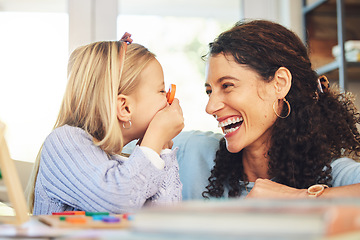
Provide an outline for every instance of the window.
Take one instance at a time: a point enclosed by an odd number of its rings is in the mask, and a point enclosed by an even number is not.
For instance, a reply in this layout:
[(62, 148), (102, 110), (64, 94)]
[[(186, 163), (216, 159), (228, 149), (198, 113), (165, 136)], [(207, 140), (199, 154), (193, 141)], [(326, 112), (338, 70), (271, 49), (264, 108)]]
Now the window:
[(68, 13), (28, 12), (6, 12), (0, 12), (0, 30), (1, 34), (0, 45), (0, 64), (1, 68), (0, 75), (0, 119), (7, 125), (6, 136), (12, 158), (17, 160), (34, 161), (37, 154), (44, 140), (51, 130), (56, 120), (66, 84), (66, 69), (68, 57)]
[[(0, 61), (0, 119), (7, 125), (6, 138), (13, 159), (33, 162), (45, 138), (51, 131), (56, 120), (67, 82), (66, 70), (69, 53), (69, 15), (67, 9), (68, 1), (78, 1), (74, 0), (39, 1), (35, 0), (0, 0), (0, 30), (1, 34), (0, 45), (1, 56)], [(141, 0), (119, 1), (118, 32), (120, 38), (125, 31), (132, 33), (134, 41), (143, 44), (156, 54), (163, 67), (167, 86), (171, 83), (177, 84), (177, 91), (176, 95), (180, 100), (185, 119), (185, 130), (220, 131), (215, 120), (204, 111), (207, 101), (204, 87), (205, 77), (205, 63), (200, 57), (207, 53), (207, 45), (222, 31), (232, 26), (240, 17), (240, 0), (227, 0), (225, 5), (223, 2), (201, 0), (197, 1), (183, 0), (166, 1), (158, 0), (145, 1)], [(92, 25), (96, 24), (96, 19), (92, 19)]]
[[(223, 31), (233, 26), (236, 21), (240, 19), (239, 1), (229, 1), (227, 7), (233, 7), (226, 17), (222, 15), (225, 11), (213, 11), (216, 9), (224, 7), (223, 3), (219, 2), (209, 7), (207, 2), (200, 1), (200, 3), (188, 5), (185, 3), (177, 6), (176, 2), (169, 2), (169, 6), (162, 5), (162, 10), (150, 5), (137, 5), (134, 7), (131, 2), (127, 2), (121, 1), (120, 10), (120, 14), (118, 17), (118, 38), (120, 39), (124, 32), (130, 32), (134, 41), (143, 45), (156, 54), (157, 58), (163, 67), (166, 87), (173, 83), (177, 85), (177, 89), (176, 96), (179, 100), (182, 108), (185, 120), (185, 126), (184, 130), (196, 130), (221, 132), (214, 118), (204, 111), (209, 97), (205, 94), (205, 62), (201, 57), (208, 53), (208, 43), (212, 42), (217, 35)], [(157, 15), (144, 15), (143, 13), (146, 8), (148, 13), (154, 13)], [(196, 12), (196, 8), (203, 9)], [(178, 9), (182, 8), (183, 12)]]

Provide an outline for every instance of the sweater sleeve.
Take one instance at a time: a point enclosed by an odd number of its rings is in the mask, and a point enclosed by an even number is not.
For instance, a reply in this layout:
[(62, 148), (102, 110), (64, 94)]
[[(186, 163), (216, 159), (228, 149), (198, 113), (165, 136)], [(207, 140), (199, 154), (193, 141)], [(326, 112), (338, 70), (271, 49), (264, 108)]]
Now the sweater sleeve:
[(179, 166), (176, 158), (176, 154), (178, 150), (178, 148), (173, 149), (175, 150), (163, 151), (160, 156), (164, 160), (165, 164), (164, 168), (166, 175), (161, 184), (159, 191), (155, 195), (151, 197), (147, 203), (147, 205), (170, 205), (182, 201), (182, 184), (180, 180), (179, 173)]
[(113, 213), (133, 212), (142, 207), (146, 200), (155, 194), (159, 189), (167, 173), (162, 169), (158, 169), (150, 162), (137, 146), (127, 160), (122, 160), (117, 156), (109, 156), (99, 147), (94, 144), (91, 137), (86, 132), (81, 129), (68, 126), (64, 126), (53, 131), (46, 140), (43, 146), (38, 177), (49, 198), (55, 201), (66, 204), (75, 208), (87, 211), (105, 211)]
[[(219, 146), (219, 142), (223, 135), (219, 133), (196, 131), (183, 131), (173, 139), (174, 143), (173, 148), (179, 148), (177, 152), (177, 160), (179, 167), (179, 171), (180, 179), (183, 185), (182, 190), (182, 201), (203, 199), (202, 192), (205, 191), (208, 184), (208, 179), (211, 173), (211, 169), (213, 168), (215, 156)], [(131, 153), (136, 145), (135, 140), (124, 147), (125, 152)]]

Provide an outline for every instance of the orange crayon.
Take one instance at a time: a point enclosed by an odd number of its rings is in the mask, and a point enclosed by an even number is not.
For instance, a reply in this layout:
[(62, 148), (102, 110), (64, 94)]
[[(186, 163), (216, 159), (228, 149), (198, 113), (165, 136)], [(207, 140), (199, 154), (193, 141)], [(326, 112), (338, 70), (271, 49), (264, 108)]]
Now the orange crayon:
[(175, 84), (171, 84), (169, 89), (166, 95), (167, 99), (167, 101), (170, 105), (172, 103), (175, 97), (176, 87), (176, 85)]

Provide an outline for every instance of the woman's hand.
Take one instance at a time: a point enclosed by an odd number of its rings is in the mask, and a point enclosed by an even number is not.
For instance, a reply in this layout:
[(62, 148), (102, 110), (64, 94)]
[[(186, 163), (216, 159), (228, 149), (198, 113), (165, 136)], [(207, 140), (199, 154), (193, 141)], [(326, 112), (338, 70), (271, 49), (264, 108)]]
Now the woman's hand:
[[(247, 198), (306, 198), (310, 198), (309, 193), (308, 195), (307, 189), (298, 189), (286, 186), (287, 185), (280, 184), (267, 179), (262, 179), (260, 178), (256, 180), (253, 188), (247, 196)], [(319, 198), (347, 198), (345, 197), (354, 198), (360, 198), (360, 183), (357, 184), (351, 184), (346, 186), (326, 188)]]
[(308, 198), (307, 189), (298, 189), (286, 186), (287, 185), (280, 184), (267, 179), (262, 179), (260, 178), (256, 180), (253, 188), (247, 196), (246, 198), (287, 198), (285, 199), (294, 198)]
[(172, 103), (172, 104), (167, 106), (156, 114), (150, 123), (142, 141), (140, 146), (146, 146), (151, 148), (155, 151), (159, 153), (164, 148), (162, 147), (170, 146), (169, 143), (175, 136), (179, 134), (184, 127), (184, 120), (182, 110), (179, 104), (179, 100), (175, 98)]

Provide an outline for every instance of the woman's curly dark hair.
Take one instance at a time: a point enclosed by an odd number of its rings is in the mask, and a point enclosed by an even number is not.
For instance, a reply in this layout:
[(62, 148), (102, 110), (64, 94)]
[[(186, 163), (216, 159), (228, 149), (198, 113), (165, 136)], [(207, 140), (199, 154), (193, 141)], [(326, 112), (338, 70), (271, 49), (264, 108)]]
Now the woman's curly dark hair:
[[(209, 56), (214, 56), (219, 54), (232, 55), (239, 64), (245, 64), (258, 73), (265, 81), (270, 82), (279, 67), (285, 67), (292, 73), (292, 86), (286, 97), (291, 106), (291, 113), (286, 119), (278, 118), (273, 127), (270, 148), (268, 152), (269, 157), (268, 174), (279, 183), (298, 188), (306, 188), (313, 184), (318, 183), (330, 185), (332, 179), (331, 174), (331, 163), (334, 159), (352, 154), (356, 157), (360, 156), (360, 137), (356, 124), (360, 123), (360, 118), (350, 94), (342, 93), (337, 88), (332, 88), (326, 93), (318, 92), (318, 76), (312, 68), (306, 48), (297, 35), (279, 24), (263, 20), (256, 20), (248, 22), (238, 22), (233, 28), (220, 34), (216, 40), (209, 44), (210, 49)], [(231, 153), (227, 151), (224, 139), (222, 139), (218, 150), (216, 154), (215, 163), (209, 178), (209, 184), (203, 193), (203, 197), (223, 197), (225, 184), (229, 187), (228, 197), (237, 197), (241, 195), (241, 188), (248, 183), (247, 178), (243, 171), (242, 158), (242, 153)], [(287, 114), (288, 109), (284, 106), (282, 117)]]

